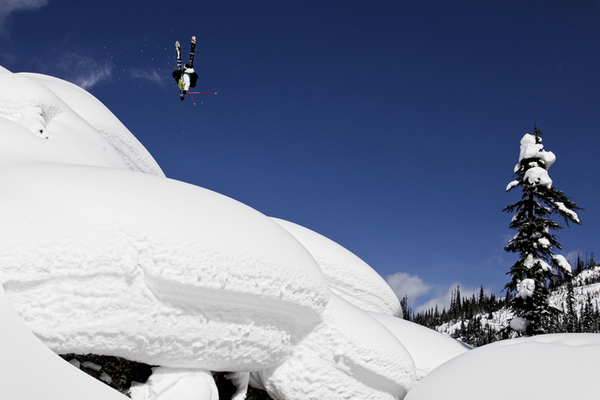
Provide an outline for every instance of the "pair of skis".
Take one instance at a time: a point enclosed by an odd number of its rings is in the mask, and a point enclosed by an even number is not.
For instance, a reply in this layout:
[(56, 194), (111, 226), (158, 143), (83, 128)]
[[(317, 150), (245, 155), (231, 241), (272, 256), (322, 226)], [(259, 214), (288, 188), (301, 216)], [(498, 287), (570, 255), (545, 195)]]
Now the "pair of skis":
[[(191, 46), (189, 62), (188, 64), (190, 68), (193, 68), (193, 64), (195, 51), (196, 41), (196, 37), (192, 35), (191, 40)], [(175, 41), (175, 45), (177, 56), (177, 66), (179, 70), (183, 72), (182, 66), (181, 55), (181, 47), (179, 41)]]
[[(192, 35), (191, 39), (190, 54), (189, 63), (185, 66), (193, 69), (193, 64), (195, 52), (196, 41), (196, 37)], [(179, 71), (183, 74), (184, 70), (182, 67), (181, 54), (181, 47), (179, 41), (175, 41), (175, 45), (177, 56), (177, 67)], [(189, 91), (190, 95), (192, 99), (193, 104), (196, 105), (194, 100), (192, 94), (217, 94), (217, 92), (193, 92)], [(186, 93), (184, 89), (180, 88), (180, 97), (182, 101), (185, 97)]]

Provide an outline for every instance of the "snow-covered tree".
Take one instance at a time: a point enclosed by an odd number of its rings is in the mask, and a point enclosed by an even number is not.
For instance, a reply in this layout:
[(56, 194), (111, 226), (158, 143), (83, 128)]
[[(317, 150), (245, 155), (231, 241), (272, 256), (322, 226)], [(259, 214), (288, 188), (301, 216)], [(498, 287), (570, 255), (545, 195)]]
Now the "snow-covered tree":
[(582, 210), (562, 192), (553, 187), (553, 183), (548, 174), (548, 170), (556, 159), (554, 153), (543, 150), (541, 131), (534, 124), (534, 134), (525, 134), (521, 140), (519, 161), (516, 165), (514, 171), (516, 179), (508, 184), (507, 191), (520, 187), (523, 195), (519, 201), (505, 208), (504, 212), (515, 213), (509, 227), (518, 231), (505, 248), (505, 251), (519, 254), (519, 259), (510, 269), (510, 280), (505, 287), (508, 293), (516, 293), (510, 304), (516, 315), (510, 327), (527, 335), (545, 333), (548, 319), (554, 311), (548, 303), (548, 283), (554, 275), (553, 265), (558, 268), (563, 268), (570, 274), (570, 268), (562, 262), (564, 258), (554, 258), (553, 250), (562, 248), (553, 232), (563, 228), (550, 218), (554, 213), (560, 215), (568, 225), (572, 222), (580, 225), (581, 223), (575, 210)]

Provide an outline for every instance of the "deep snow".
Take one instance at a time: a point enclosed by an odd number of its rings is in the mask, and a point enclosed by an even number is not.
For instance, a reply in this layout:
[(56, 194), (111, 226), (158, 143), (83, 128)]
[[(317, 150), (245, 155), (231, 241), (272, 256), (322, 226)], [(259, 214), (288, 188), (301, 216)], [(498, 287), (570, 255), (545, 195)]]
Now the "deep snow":
[(496, 343), (471, 351), (454, 339), (397, 318), (399, 301), (373, 269), (343, 247), (306, 228), (284, 221), (270, 218), (234, 200), (208, 190), (166, 178), (148, 151), (98, 100), (85, 91), (59, 79), (35, 74), (14, 74), (0, 67), (0, 221), (0, 353), (0, 397), (29, 400), (48, 399), (125, 399), (122, 395), (88, 376), (50, 351), (115, 355), (159, 366), (146, 384), (134, 384), (131, 395), (137, 400), (215, 400), (215, 385), (207, 369), (235, 371), (242, 398), (246, 381), (265, 388), (276, 399), (400, 399), (408, 392), (407, 399), (500, 398), (529, 393), (535, 387), (548, 398), (584, 398), (599, 389), (587, 371), (598, 369), (599, 335), (565, 335)]
[[(167, 399), (164, 383), (181, 395), (192, 382), (207, 381), (205, 370), (254, 371), (278, 371), (262, 383), (286, 395), (280, 399), (313, 398), (325, 387), (334, 393), (343, 381), (349, 397), (356, 386), (366, 398), (400, 398), (415, 383), (414, 361), (396, 337), (364, 311), (337, 297), (330, 289), (327, 278), (311, 252), (277, 222), (232, 199), (195, 186), (168, 179), (142, 145), (101, 103), (83, 90), (57, 79), (35, 74), (13, 74), (5, 70), (0, 73), (0, 185), (7, 194), (0, 199), (0, 242), (0, 280), (12, 305), (39, 339), (56, 353), (95, 353), (118, 356), (169, 369), (135, 390), (145, 396)], [(395, 314), (397, 299), (387, 295), (392, 292), (370, 267), (331, 241), (328, 252), (332, 260), (351, 259), (346, 267), (353, 270), (345, 285), (359, 289), (362, 281), (375, 282), (373, 297), (385, 299), (377, 310)], [(319, 386), (307, 385), (297, 394), (290, 388), (301, 380), (282, 372), (289, 362), (298, 366), (298, 371), (326, 371)], [(357, 303), (371, 295), (355, 290)]]
[(423, 378), (407, 395), (406, 400), (429, 400), (433, 399), (448, 400), (503, 400), (512, 398), (527, 399), (569, 399), (588, 400), (597, 399), (600, 392), (600, 382), (597, 378), (597, 373), (600, 367), (600, 334), (549, 334), (526, 338), (504, 340), (480, 347), (450, 360)]

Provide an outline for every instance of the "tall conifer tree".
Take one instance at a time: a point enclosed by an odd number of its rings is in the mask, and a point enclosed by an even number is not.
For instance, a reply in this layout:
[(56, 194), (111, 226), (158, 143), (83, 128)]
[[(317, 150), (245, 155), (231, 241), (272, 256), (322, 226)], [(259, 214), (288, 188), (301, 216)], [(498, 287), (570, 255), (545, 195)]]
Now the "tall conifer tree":
[(541, 131), (534, 124), (534, 135), (526, 134), (521, 140), (519, 161), (514, 170), (515, 178), (505, 189), (509, 191), (517, 187), (521, 188), (522, 195), (519, 201), (505, 208), (504, 212), (515, 213), (509, 227), (518, 231), (505, 248), (505, 251), (519, 254), (519, 260), (509, 269), (510, 280), (505, 287), (508, 293), (516, 293), (510, 304), (517, 317), (509, 325), (514, 329), (528, 335), (545, 333), (548, 320), (553, 311), (548, 302), (548, 282), (553, 277), (554, 271), (552, 265), (554, 249), (562, 249), (554, 233), (563, 228), (550, 218), (555, 213), (564, 218), (567, 225), (571, 222), (581, 225), (575, 210), (582, 210), (562, 192), (553, 187), (548, 171), (556, 158), (554, 154), (543, 150)]

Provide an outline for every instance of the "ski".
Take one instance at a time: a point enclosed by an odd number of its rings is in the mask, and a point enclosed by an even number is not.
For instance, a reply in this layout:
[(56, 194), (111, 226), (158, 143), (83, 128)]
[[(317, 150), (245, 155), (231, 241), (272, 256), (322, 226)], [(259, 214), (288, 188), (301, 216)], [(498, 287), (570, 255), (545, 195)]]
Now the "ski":
[(176, 51), (177, 57), (177, 69), (180, 70), (181, 70), (181, 52), (180, 45), (179, 41), (176, 41), (175, 44)]
[(193, 68), (194, 57), (195, 51), (196, 42), (196, 38), (197, 37), (193, 36), (191, 38), (191, 46), (189, 64), (190, 68)]

